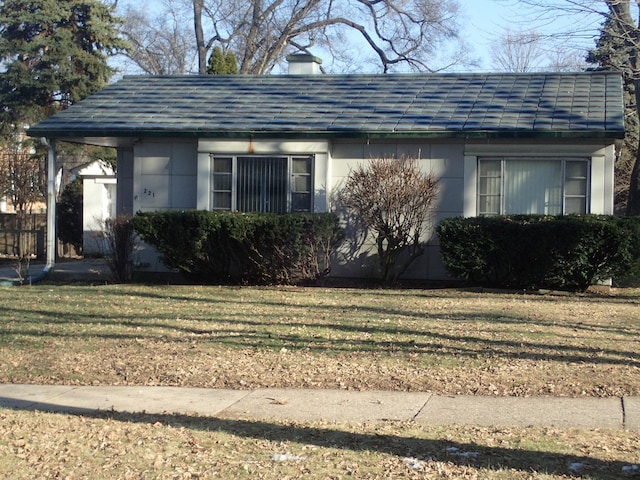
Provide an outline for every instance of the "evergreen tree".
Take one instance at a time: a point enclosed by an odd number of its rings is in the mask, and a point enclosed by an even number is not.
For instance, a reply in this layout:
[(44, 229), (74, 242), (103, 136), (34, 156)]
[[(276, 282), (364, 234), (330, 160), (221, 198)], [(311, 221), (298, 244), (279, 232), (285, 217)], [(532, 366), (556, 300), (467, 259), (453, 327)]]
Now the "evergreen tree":
[(618, 204), (626, 204), (626, 213), (630, 215), (640, 215), (640, 160), (638, 148), (639, 136), (638, 96), (640, 92), (637, 85), (640, 80), (640, 27), (631, 16), (630, 0), (605, 0), (608, 10), (594, 49), (590, 51), (587, 57), (588, 62), (599, 66), (599, 68), (618, 71), (623, 75), (626, 137), (616, 167), (616, 199)]
[(225, 58), (226, 68), (227, 75), (228, 74), (237, 74), (238, 72), (238, 68), (237, 61), (236, 57), (232, 51), (228, 52)]
[(3, 131), (15, 129), (19, 131), (25, 126), (36, 122), (103, 88), (115, 71), (107, 64), (108, 56), (128, 47), (118, 35), (117, 27), (119, 20), (113, 16), (110, 8), (99, 0), (5, 0), (0, 2), (0, 63), (4, 69), (0, 72), (0, 120)]
[(83, 184), (81, 179), (76, 179), (68, 184), (62, 192), (56, 211), (57, 223), (57, 233), (60, 240), (65, 243), (69, 243), (73, 245), (77, 253), (82, 252), (83, 242), (83, 225), (82, 221), (83, 209)]
[(222, 50), (218, 45), (213, 50), (208, 62), (207, 73), (213, 75), (238, 74), (237, 61), (235, 55), (231, 52), (224, 54)]

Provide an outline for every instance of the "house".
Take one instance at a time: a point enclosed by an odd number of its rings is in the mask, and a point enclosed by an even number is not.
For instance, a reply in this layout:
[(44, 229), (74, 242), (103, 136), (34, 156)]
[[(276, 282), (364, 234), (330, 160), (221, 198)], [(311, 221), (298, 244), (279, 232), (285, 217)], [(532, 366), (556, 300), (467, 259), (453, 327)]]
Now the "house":
[(107, 162), (100, 160), (95, 160), (74, 168), (69, 172), (72, 180), (78, 178), (82, 180), (82, 202), (83, 254), (87, 256), (104, 254), (107, 249), (102, 235), (105, 220), (116, 217), (115, 205), (116, 191), (116, 176), (114, 170)]
[[(332, 208), (331, 199), (354, 166), (375, 156), (419, 157), (421, 168), (438, 176), (441, 185), (435, 208), (434, 224), (443, 217), (523, 213), (553, 214), (566, 213), (613, 214), (615, 143), (624, 136), (621, 76), (608, 72), (585, 73), (324, 75), (220, 76), (129, 76), (29, 129), (29, 136), (116, 147), (118, 151), (116, 211), (120, 214), (163, 209), (187, 209), (261, 211), (326, 211)], [(437, 238), (429, 235), (427, 251), (405, 276), (426, 281), (447, 278), (439, 257)], [(376, 263), (366, 244), (355, 255), (338, 257), (332, 275), (360, 277), (373, 275)], [(152, 271), (163, 268), (156, 252), (149, 252), (139, 261)], [(316, 68), (319, 60), (311, 56), (295, 56), (296, 69), (305, 63)]]

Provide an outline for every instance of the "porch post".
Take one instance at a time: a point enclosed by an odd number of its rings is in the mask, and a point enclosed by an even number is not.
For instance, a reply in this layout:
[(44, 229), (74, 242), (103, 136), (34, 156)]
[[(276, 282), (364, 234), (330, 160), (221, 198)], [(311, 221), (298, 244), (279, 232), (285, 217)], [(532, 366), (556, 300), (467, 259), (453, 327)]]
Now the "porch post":
[(46, 260), (45, 273), (54, 268), (55, 263), (56, 253), (56, 227), (55, 223), (56, 215), (56, 190), (55, 186), (56, 170), (56, 163), (55, 140), (42, 138), (42, 143), (48, 147), (47, 168), (47, 228), (46, 251)]

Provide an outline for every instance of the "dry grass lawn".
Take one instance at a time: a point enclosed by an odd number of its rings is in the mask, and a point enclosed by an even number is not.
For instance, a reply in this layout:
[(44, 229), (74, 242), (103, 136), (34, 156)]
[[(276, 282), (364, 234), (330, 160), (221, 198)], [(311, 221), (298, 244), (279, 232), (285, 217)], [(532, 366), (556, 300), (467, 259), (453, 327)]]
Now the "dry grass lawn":
[(619, 290), (615, 296), (581, 295), (530, 295), (474, 292), (458, 290), (370, 290), (354, 289), (113, 286), (44, 286), (10, 289), (0, 301), (0, 382), (62, 384), (161, 385), (234, 388), (285, 387), (429, 391), (440, 394), (603, 396), (640, 395), (640, 290)]
[[(640, 290), (619, 290), (610, 295), (529, 295), (451, 290), (371, 290), (361, 289), (42, 285), (0, 290), (0, 382), (66, 384), (169, 385), (236, 388), (279, 387), (418, 390), (443, 394), (609, 396), (640, 395)], [(0, 478), (138, 479), (225, 478), (372, 478), (499, 479), (636, 478), (640, 477), (640, 432), (510, 428), (436, 427), (391, 422), (370, 424), (260, 422), (172, 415), (155, 416), (108, 412), (91, 415), (69, 415), (0, 409)]]

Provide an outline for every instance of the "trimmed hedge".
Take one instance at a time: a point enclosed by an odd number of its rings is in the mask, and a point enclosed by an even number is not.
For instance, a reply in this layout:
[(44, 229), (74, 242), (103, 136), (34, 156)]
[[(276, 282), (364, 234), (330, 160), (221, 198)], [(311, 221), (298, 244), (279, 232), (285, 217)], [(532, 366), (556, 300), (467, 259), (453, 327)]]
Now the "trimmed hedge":
[(547, 216), (520, 216), (451, 218), (442, 221), (437, 228), (443, 262), (448, 271), (454, 276), (477, 285), (505, 288), (526, 289), (546, 288), (572, 290), (584, 290), (594, 283), (621, 275), (636, 274), (640, 269), (640, 218), (591, 215)]
[(147, 243), (155, 247), (163, 256), (163, 261), (169, 268), (176, 269), (192, 278), (209, 283), (285, 284), (294, 284), (318, 280), (330, 272), (330, 255), (343, 236), (336, 215), (303, 213), (279, 215), (273, 214), (194, 211), (161, 211), (137, 214), (133, 219), (134, 228), (140, 237)]

